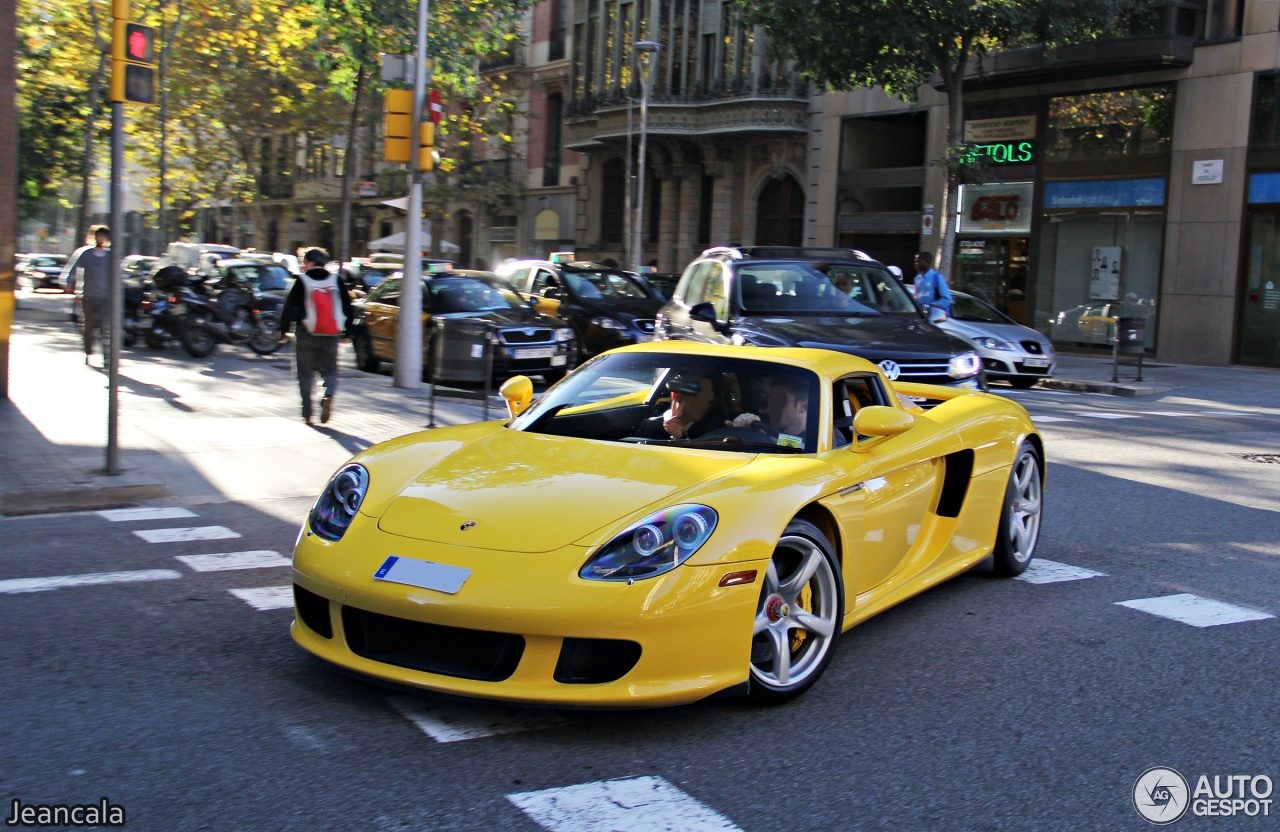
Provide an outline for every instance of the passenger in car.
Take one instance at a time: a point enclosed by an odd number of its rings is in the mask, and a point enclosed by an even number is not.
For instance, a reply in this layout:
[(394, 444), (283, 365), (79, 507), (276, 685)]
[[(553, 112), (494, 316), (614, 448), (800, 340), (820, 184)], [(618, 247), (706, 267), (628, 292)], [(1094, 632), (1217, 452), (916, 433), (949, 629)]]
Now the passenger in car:
[(667, 380), (666, 387), (671, 395), (671, 406), (662, 415), (645, 420), (637, 432), (639, 437), (655, 439), (684, 439), (695, 438), (708, 431), (723, 425), (711, 408), (715, 399), (714, 386), (707, 377), (686, 373), (677, 373)]

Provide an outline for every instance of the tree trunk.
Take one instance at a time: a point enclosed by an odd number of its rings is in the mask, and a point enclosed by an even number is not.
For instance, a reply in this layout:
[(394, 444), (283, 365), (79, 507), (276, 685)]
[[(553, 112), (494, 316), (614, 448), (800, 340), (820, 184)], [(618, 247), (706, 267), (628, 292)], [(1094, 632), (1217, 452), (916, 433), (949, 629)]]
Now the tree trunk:
[(946, 172), (938, 221), (939, 249), (935, 268), (950, 281), (952, 277), (951, 268), (956, 236), (955, 224), (952, 220), (952, 202), (958, 192), (958, 167), (951, 155), (952, 149), (963, 143), (964, 105), (964, 80), (968, 57), (967, 46), (962, 45), (960, 55), (953, 67), (948, 67), (951, 77), (947, 79), (948, 112)]
[(363, 90), (366, 77), (366, 67), (362, 63), (357, 73), (347, 132), (342, 176), (340, 222), (336, 239), (336, 258), (341, 264), (350, 260), (350, 236), (352, 217), (352, 179), (356, 153), (355, 140)]
[[(97, 66), (90, 78), (88, 86), (88, 116), (86, 120), (84, 142), (84, 153), (81, 170), (81, 183), (79, 203), (76, 218), (76, 235), (73, 242), (75, 249), (85, 244), (87, 236), (91, 183), (94, 172), (94, 147), (95, 131), (101, 93), (102, 80), (108, 55), (104, 48), (100, 53)], [(113, 234), (120, 234), (119, 230), (113, 229)], [(95, 36), (95, 42), (99, 39)]]
[[(184, 9), (182, 0), (178, 0), (177, 11), (171, 29), (163, 36), (158, 65), (158, 76), (160, 99), (160, 107), (158, 117), (159, 141), (159, 150), (158, 227), (159, 238), (158, 253), (164, 253), (171, 238), (168, 219), (169, 215), (167, 183), (167, 134), (169, 107), (167, 80), (168, 60), (173, 42), (176, 38), (181, 22)], [(168, 5), (167, 0), (162, 0), (161, 5), (162, 22)]]

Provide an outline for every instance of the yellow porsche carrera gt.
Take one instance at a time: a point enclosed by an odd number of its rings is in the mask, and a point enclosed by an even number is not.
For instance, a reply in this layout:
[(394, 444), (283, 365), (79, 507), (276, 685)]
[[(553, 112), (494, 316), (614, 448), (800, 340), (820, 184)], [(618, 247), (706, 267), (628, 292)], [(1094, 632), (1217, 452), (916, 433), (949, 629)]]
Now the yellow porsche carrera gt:
[[(1023, 408), (1008, 399), (969, 390), (891, 383), (870, 362), (834, 351), (660, 342), (604, 352), (532, 402), (528, 380), (517, 378), (503, 386), (513, 418), (406, 435), (361, 452), (335, 474), (311, 509), (294, 551), (295, 641), (322, 659), (369, 676), (449, 694), (548, 704), (612, 706), (676, 704), (732, 690), (766, 703), (786, 701), (813, 686), (831, 660), (840, 635), (863, 620), (992, 556), (1000, 574), (1020, 574), (1033, 556), (1040, 528), (1045, 456), (1041, 438)], [(927, 399), (938, 404), (925, 411), (911, 402)]]

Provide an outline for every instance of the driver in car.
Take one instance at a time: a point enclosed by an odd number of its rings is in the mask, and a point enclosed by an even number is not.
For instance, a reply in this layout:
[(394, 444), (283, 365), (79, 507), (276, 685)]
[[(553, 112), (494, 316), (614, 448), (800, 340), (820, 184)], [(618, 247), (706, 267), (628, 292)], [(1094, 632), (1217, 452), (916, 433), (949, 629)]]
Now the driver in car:
[(671, 395), (671, 406), (663, 415), (648, 419), (642, 424), (638, 435), (647, 438), (668, 439), (690, 439), (721, 426), (710, 411), (715, 397), (713, 385), (707, 377), (684, 373), (675, 373), (665, 384)]

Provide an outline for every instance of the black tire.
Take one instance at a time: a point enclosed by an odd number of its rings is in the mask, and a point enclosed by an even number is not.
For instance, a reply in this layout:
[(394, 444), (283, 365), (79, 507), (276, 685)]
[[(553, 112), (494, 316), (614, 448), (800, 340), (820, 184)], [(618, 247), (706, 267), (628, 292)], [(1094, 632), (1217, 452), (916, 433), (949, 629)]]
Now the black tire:
[[(799, 696), (815, 684), (831, 660), (843, 625), (844, 591), (840, 565), (831, 544), (819, 529), (807, 521), (794, 520), (783, 531), (763, 581), (751, 635), (748, 700), (755, 705), (778, 705)], [(809, 575), (803, 583), (795, 583), (806, 571)]]
[(379, 371), (382, 362), (374, 355), (369, 335), (364, 330), (357, 330), (352, 337), (352, 345), (356, 360), (357, 367), (364, 372), (375, 373)]
[(165, 348), (166, 344), (166, 340), (161, 336), (149, 334), (144, 337), (144, 342), (147, 347), (156, 350)]
[(1009, 577), (1018, 575), (1025, 571), (1032, 561), (1040, 530), (1043, 490), (1043, 470), (1039, 452), (1029, 443), (1024, 441), (1019, 448), (1010, 471), (993, 551), (994, 570), (997, 575)]
[(1025, 377), (1015, 376), (1006, 379), (1012, 387), (1020, 389), (1028, 389), (1033, 387), (1038, 383), (1040, 379), (1036, 377)]
[(136, 332), (132, 331), (127, 331), (122, 334), (122, 346), (131, 348), (135, 345), (138, 339)]
[(198, 317), (187, 317), (183, 324), (181, 332), (181, 341), (185, 349), (192, 357), (201, 358), (207, 357), (214, 351), (217, 342), (213, 336), (202, 328), (203, 319)]
[(247, 341), (248, 348), (256, 354), (262, 356), (270, 355), (278, 351), (282, 346), (276, 328), (266, 323), (259, 323)]

